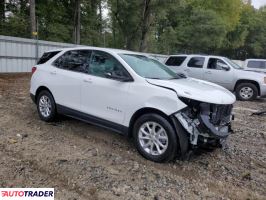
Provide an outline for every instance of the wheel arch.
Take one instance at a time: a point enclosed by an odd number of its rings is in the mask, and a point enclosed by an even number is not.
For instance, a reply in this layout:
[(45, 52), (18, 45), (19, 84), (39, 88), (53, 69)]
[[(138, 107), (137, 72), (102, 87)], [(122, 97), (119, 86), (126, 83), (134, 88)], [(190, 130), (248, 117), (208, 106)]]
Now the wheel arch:
[(52, 93), (49, 89), (50, 88), (48, 88), (44, 86), (39, 86), (35, 93), (35, 97), (34, 100), (36, 104), (38, 96), (40, 93), (40, 92), (45, 90), (49, 92), (52, 96), (54, 98), (53, 94)]
[(137, 119), (141, 116), (145, 114), (153, 113), (158, 114), (165, 118), (173, 125), (170, 119), (170, 116), (169, 116), (162, 111), (158, 109), (150, 107), (144, 107), (146, 108), (142, 108), (136, 111), (132, 116), (129, 123), (129, 129), (128, 136), (131, 137), (133, 136), (133, 127)]
[(255, 85), (257, 87), (258, 91), (258, 95), (260, 96), (261, 92), (260, 93), (260, 88), (259, 83), (253, 80), (245, 79), (240, 79), (242, 80), (238, 80), (235, 85), (234, 90), (235, 92), (237, 87), (237, 86), (242, 83), (251, 83)]

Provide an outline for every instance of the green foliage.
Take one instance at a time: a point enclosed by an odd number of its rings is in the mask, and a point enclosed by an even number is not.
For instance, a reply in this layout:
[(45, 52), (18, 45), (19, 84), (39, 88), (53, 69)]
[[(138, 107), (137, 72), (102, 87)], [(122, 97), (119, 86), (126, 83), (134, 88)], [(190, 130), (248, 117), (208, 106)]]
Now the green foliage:
[[(81, 0), (81, 44), (97, 46), (105, 46), (115, 48), (123, 48), (137, 51), (142, 50), (157, 53), (171, 54), (176, 53), (204, 53), (225, 55), (234, 58), (244, 59), (247, 57), (265, 57), (266, 53), (266, 9), (262, 8), (258, 10), (240, 0), (125, 0)], [(39, 39), (63, 42), (73, 42), (73, 37), (75, 0), (36, 0), (36, 14), (38, 21), (38, 25)], [(0, 34), (22, 37), (30, 37), (29, 0), (10, 0), (0, 6), (0, 13), (3, 13), (3, 7), (6, 15), (1, 14), (0, 27)], [(108, 17), (103, 17), (103, 13), (108, 12)]]
[(248, 52), (250, 56), (255, 57), (265, 57), (266, 53), (266, 8), (261, 8), (255, 15), (252, 22), (250, 23), (248, 28), (249, 34), (247, 38), (246, 39), (246, 44), (247, 54)]

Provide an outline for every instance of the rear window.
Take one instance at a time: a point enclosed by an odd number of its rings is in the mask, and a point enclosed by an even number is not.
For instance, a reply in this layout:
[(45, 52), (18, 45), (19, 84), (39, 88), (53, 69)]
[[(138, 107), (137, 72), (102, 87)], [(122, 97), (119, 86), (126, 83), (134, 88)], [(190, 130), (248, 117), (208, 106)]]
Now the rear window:
[(253, 68), (266, 69), (266, 62), (264, 61), (248, 61), (247, 67), (249, 68)]
[(44, 53), (40, 59), (38, 60), (37, 64), (41, 64), (45, 63), (61, 51), (54, 51), (52, 52), (48, 52)]
[(170, 57), (165, 64), (168, 66), (179, 66), (183, 63), (186, 58), (185, 56), (180, 56), (176, 57)]

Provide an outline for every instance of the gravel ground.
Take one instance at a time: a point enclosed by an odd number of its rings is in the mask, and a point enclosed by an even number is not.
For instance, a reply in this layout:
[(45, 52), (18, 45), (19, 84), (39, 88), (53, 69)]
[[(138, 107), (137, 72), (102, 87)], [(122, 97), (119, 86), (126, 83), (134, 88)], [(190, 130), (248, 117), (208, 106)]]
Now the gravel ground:
[(56, 199), (60, 200), (99, 199), (201, 199), (266, 199), (266, 116), (251, 116), (252, 112), (266, 108), (266, 100), (259, 100), (252, 102), (236, 102), (234, 111), (236, 115), (233, 124), (234, 134), (230, 136), (228, 143), (228, 149), (224, 150), (220, 149), (210, 152), (201, 151), (191, 157), (190, 161), (176, 161), (172, 163), (164, 164), (153, 163), (142, 158), (136, 151), (131, 141), (127, 138), (98, 127), (72, 119), (64, 118), (55, 123), (47, 123), (40, 121), (35, 106), (29, 97), (29, 83), (30, 77), (27, 73), (19, 75), (0, 75), (0, 187), (55, 187)]

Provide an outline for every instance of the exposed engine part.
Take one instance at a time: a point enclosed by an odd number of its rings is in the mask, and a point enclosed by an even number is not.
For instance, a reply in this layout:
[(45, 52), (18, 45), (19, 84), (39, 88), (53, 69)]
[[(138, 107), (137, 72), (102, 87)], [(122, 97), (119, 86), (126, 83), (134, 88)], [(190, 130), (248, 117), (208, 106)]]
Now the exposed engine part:
[(190, 135), (190, 143), (194, 145), (197, 145), (198, 137), (199, 133), (200, 134), (198, 130), (197, 131), (197, 127), (196, 123), (198, 122), (193, 122), (190, 118), (183, 113), (178, 113), (175, 115), (181, 124), (187, 131)]
[(200, 106), (200, 110), (199, 119), (202, 125), (205, 126), (207, 133), (208, 133), (213, 136), (219, 138), (223, 138), (227, 137), (230, 133), (231, 132), (230, 123), (231, 119), (232, 105), (213, 105), (205, 103), (201, 103)]
[(187, 131), (190, 135), (190, 143), (193, 145), (198, 145), (199, 141), (199, 136), (201, 139), (201, 143), (207, 143), (221, 140), (221, 144), (225, 144), (225, 140), (231, 131), (231, 127), (230, 122), (233, 118), (232, 113), (231, 115), (232, 109), (232, 105), (218, 105), (203, 103), (197, 101), (185, 99), (184, 101), (189, 106), (180, 112), (176, 113), (175, 116), (181, 124)]

